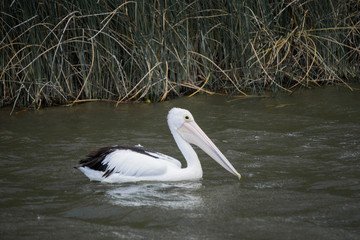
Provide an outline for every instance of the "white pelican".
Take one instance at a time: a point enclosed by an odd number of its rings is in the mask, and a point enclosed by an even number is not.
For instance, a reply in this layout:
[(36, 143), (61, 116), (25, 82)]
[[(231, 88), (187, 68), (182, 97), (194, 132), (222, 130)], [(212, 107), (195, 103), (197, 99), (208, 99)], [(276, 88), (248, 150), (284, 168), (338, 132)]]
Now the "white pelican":
[(156, 152), (152, 152), (141, 146), (128, 147), (118, 146), (101, 148), (88, 154), (86, 159), (80, 161), (81, 166), (78, 169), (84, 173), (90, 180), (115, 183), (116, 182), (160, 181), (173, 181), (196, 180), (201, 179), (203, 175), (202, 167), (196, 153), (190, 144), (194, 144), (199, 147), (229, 172), (240, 178), (242, 177), (235, 169), (227, 159), (201, 129), (196, 123), (192, 115), (188, 110), (177, 108), (172, 108), (168, 114), (167, 119), (170, 130), (180, 150), (185, 158), (187, 163), (187, 167), (181, 169), (181, 163), (177, 160), (169, 156)]

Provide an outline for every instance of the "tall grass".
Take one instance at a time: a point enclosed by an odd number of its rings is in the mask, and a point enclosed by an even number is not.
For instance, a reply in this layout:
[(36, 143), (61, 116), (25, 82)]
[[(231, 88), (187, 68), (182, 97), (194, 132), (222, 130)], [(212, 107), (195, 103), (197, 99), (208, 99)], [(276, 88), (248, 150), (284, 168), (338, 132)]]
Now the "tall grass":
[(66, 104), (97, 99), (121, 102), (151, 100), (160, 101), (180, 95), (190, 95), (198, 92), (221, 93), (232, 95), (242, 95), (275, 91), (292, 92), (300, 87), (310, 87), (336, 83), (347, 84), (353, 81), (359, 81), (360, 70), (360, 4), (358, 0), (340, 1), (336, 0), (282, 1), (251, 0), (237, 1), (232, 0), (212, 1), (182, 1), (178, 0), (126, 1), (109, 0), (99, 1), (76, 1), (62, 0), (36, 1), (14, 0), (15, 1), (0, 1), (0, 106), (6, 105), (40, 107), (44, 105)]

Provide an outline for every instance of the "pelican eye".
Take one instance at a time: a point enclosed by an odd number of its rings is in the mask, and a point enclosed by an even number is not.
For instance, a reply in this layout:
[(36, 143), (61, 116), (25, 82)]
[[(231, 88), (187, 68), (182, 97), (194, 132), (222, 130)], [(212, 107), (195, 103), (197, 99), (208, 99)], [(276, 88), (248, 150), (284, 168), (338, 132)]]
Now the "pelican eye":
[(191, 121), (191, 117), (188, 115), (184, 115), (184, 120), (187, 121)]

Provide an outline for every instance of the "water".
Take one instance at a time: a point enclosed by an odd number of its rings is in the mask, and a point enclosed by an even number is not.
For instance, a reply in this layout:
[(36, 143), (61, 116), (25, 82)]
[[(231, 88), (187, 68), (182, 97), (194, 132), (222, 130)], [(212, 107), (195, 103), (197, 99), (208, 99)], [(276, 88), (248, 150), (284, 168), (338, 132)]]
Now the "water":
[[(219, 96), (198, 96), (154, 104), (124, 104), (115, 108), (111, 103), (90, 103), (69, 107), (58, 107), (18, 113), (11, 116), (5, 108), (0, 111), (0, 195), (0, 233), (1, 239), (236, 239), (360, 239), (360, 95), (343, 89), (326, 88), (302, 92), (291, 96), (280, 96), (269, 98), (230, 99)], [(166, 183), (107, 184), (90, 181), (77, 170), (73, 168), (92, 148), (120, 144), (132, 145), (139, 144), (183, 160), (171, 136), (166, 123), (167, 110), (175, 106), (186, 108), (192, 112), (197, 122), (242, 175), (240, 182), (197, 148), (204, 170), (203, 180), (194, 182)]]

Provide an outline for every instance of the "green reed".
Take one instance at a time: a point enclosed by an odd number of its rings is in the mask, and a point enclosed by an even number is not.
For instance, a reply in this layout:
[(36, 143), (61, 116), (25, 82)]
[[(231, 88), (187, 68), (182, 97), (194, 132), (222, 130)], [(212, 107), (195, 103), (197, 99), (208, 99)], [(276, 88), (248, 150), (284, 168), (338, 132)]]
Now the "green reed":
[(359, 81), (360, 67), (360, 4), (357, 0), (343, 1), (269, 1), (262, 0), (226, 1), (181, 1), (177, 0), (159, 1), (83, 1), (54, 0), (50, 1), (1, 1), (0, 6), (1, 25), (0, 46), (0, 106), (6, 105), (40, 107), (44, 105), (69, 104), (81, 101), (108, 100), (116, 102), (141, 101), (161, 101), (180, 95), (190, 95), (196, 92), (220, 93), (231, 95), (242, 95), (275, 91), (292, 92), (301, 87), (309, 88), (326, 84), (343, 84), (351, 88), (348, 83)]

